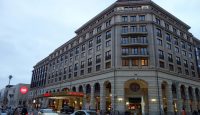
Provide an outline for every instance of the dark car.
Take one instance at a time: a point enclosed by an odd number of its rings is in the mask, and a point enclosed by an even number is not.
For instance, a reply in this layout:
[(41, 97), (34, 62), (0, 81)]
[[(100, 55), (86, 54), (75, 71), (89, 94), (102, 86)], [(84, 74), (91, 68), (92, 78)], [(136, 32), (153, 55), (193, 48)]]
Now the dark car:
[(66, 113), (67, 114), (75, 112), (74, 111), (74, 107), (70, 106), (63, 106), (63, 108), (59, 111), (62, 113)]

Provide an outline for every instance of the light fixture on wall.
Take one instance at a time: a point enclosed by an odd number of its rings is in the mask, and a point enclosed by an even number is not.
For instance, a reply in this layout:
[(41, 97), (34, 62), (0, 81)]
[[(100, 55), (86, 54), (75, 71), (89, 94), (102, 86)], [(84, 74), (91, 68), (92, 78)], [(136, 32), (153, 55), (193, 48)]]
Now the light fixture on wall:
[(123, 98), (118, 98), (118, 101), (121, 102), (123, 101)]
[(127, 107), (129, 104), (129, 102), (126, 102)]
[(154, 98), (151, 99), (152, 102), (156, 102), (157, 100)]

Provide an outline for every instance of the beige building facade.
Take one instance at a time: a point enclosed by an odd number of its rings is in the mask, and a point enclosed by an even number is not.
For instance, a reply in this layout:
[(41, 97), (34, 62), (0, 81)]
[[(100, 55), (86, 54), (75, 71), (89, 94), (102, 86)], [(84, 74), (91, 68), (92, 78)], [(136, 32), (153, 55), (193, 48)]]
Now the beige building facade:
[[(77, 35), (73, 38), (58, 48), (46, 58), (39, 62), (34, 67), (31, 85), (31, 91), (29, 95), (31, 99), (35, 100), (41, 107), (51, 107), (59, 111), (66, 102), (77, 109), (94, 109), (103, 114), (107, 112), (114, 112), (121, 115), (129, 113), (140, 115), (159, 115), (184, 114), (182, 113), (192, 114), (192, 112), (200, 110), (200, 84), (198, 56), (200, 51), (198, 48), (199, 40), (194, 37), (189, 31), (190, 27), (186, 24), (150, 0), (118, 0), (91, 20), (75, 31)], [(78, 94), (83, 92), (83, 96)], [(72, 92), (67, 94), (64, 92)]]

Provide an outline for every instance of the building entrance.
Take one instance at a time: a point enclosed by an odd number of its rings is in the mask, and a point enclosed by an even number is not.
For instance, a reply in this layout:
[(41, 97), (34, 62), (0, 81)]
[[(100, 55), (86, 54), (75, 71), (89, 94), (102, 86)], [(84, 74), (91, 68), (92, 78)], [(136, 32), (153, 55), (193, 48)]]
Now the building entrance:
[(131, 114), (132, 115), (142, 115), (142, 109), (141, 102), (141, 98), (129, 98), (129, 104), (128, 108)]

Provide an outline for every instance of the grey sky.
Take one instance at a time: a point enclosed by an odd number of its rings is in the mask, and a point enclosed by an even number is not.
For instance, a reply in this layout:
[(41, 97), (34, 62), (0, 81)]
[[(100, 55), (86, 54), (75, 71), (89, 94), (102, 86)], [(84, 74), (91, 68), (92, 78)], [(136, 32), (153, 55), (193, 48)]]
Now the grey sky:
[[(0, 0), (0, 85), (0, 89), (4, 87), (8, 84), (8, 77), (10, 74), (14, 77), (11, 82), (11, 84), (24, 83), (30, 83), (32, 74), (33, 67), (36, 63), (50, 54), (55, 49), (70, 39), (75, 36), (74, 31), (93, 17), (110, 5), (116, 1), (114, 0), (90, 0), (82, 1), (84, 0), (77, 1), (71, 0)], [(190, 0), (192, 1), (184, 0), (152, 0), (156, 3), (192, 27), (190, 31), (198, 38), (200, 38), (200, 24), (199, 26), (200, 17), (199, 13), (200, 9), (200, 0)]]

